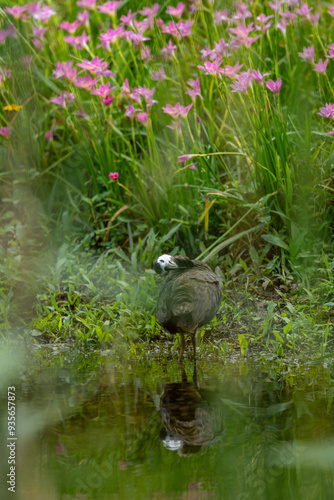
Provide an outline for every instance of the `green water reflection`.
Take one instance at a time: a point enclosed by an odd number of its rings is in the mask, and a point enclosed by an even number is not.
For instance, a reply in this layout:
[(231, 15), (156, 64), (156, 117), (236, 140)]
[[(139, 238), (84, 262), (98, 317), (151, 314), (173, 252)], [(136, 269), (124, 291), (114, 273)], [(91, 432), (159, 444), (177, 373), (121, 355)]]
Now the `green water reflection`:
[(106, 359), (96, 370), (83, 374), (65, 364), (60, 368), (51, 368), (23, 383), (20, 398), (20, 429), (35, 421), (36, 429), (21, 440), (19, 477), (21, 498), (65, 499), (231, 499), (235, 500), (258, 499), (334, 499), (334, 423), (331, 391), (323, 391), (321, 385), (309, 384), (291, 386), (278, 376), (274, 380), (253, 365), (241, 368), (236, 361), (212, 365), (199, 363), (195, 372), (190, 360), (182, 370), (174, 359), (162, 366), (148, 362), (129, 363), (116, 367), (111, 359)]

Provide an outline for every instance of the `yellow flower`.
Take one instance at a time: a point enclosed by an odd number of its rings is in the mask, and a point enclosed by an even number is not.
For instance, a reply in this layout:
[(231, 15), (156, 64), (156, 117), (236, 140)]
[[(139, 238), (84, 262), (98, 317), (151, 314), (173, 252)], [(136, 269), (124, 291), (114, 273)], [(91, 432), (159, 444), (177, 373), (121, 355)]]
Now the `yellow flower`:
[(15, 105), (17, 104), (14, 104), (6, 106), (2, 109), (6, 110), (11, 111), (15, 110), (13, 111), (18, 111), (23, 108), (23, 106)]

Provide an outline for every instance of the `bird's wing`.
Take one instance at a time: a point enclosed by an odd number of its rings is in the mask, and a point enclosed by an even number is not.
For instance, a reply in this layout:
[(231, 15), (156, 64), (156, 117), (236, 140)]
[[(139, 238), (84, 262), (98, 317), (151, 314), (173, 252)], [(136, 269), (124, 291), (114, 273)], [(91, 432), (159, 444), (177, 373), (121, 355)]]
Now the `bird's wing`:
[(157, 309), (157, 314), (159, 321), (163, 323), (168, 321), (171, 317), (177, 317), (191, 314), (193, 310), (193, 302), (195, 294), (194, 281), (183, 274), (172, 278), (169, 275), (164, 281), (160, 290)]

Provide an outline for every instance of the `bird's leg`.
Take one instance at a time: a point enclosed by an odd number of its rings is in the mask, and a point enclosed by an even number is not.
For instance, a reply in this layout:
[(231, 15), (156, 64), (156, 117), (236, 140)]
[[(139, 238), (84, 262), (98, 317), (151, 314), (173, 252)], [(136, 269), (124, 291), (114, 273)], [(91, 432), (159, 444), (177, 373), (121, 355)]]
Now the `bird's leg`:
[(196, 341), (197, 333), (197, 329), (195, 329), (195, 330), (192, 334), (192, 341), (193, 347), (194, 359), (196, 359)]
[(180, 332), (181, 344), (179, 358), (179, 363), (181, 363), (185, 348), (185, 340), (184, 333)]

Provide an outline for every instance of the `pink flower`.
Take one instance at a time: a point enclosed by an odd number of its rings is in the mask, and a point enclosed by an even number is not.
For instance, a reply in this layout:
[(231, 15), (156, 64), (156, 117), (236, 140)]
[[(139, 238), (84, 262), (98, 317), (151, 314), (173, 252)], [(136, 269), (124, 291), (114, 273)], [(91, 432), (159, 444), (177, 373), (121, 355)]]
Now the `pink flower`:
[(64, 37), (64, 41), (69, 44), (75, 46), (77, 50), (82, 50), (90, 39), (90, 36), (86, 35), (86, 31), (84, 30), (82, 34), (82, 35), (76, 37), (72, 36), (68, 36)]
[(141, 15), (146, 16), (149, 18), (153, 18), (156, 15), (159, 10), (160, 6), (158, 3), (156, 3), (151, 7), (144, 7), (143, 9), (139, 11), (139, 14), (143, 14)]
[(173, 106), (169, 104), (166, 105), (166, 107), (162, 107), (164, 113), (168, 114), (173, 117), (175, 118), (180, 116), (182, 117), (186, 117), (189, 111), (192, 107), (193, 103), (185, 107), (183, 106), (178, 102), (175, 106)]
[(43, 44), (41, 40), (37, 38), (34, 38), (32, 41), (33, 45), (38, 49), (40, 50), (43, 49)]
[(109, 29), (106, 33), (102, 33), (101, 32), (100, 37), (102, 44), (102, 45), (105, 49), (110, 50), (110, 43), (116, 43), (119, 37), (121, 37), (124, 32), (124, 28), (122, 26), (118, 26), (115, 30), (113, 29)]
[(25, 5), (21, 7), (19, 6), (15, 6), (11, 8), (9, 7), (7, 7), (3, 10), (9, 14), (10, 14), (16, 19), (22, 19), (27, 16), (26, 15), (25, 13), (28, 9), (28, 5)]
[(133, 14), (131, 10), (131, 8), (126, 15), (122, 15), (120, 19), (124, 25), (131, 27), (133, 26), (133, 22), (132, 21), (136, 14), (135, 13)]
[(76, 69), (72, 67), (73, 63), (72, 61), (68, 61), (66, 62), (57, 62), (56, 65), (56, 70), (53, 70), (52, 74), (54, 75), (55, 79), (63, 78), (68, 80), (71, 81), (75, 80), (76, 76)]
[(133, 94), (129, 97), (138, 102), (137, 96), (142, 96), (144, 99), (147, 106), (147, 110), (151, 108), (153, 104), (157, 102), (156, 100), (153, 100), (153, 96), (155, 92), (155, 87), (151, 89), (149, 89), (144, 85), (133, 89)]
[(224, 39), (222, 37), (217, 44), (216, 40), (215, 42), (214, 40), (215, 49), (213, 51), (216, 56), (225, 56), (227, 52), (227, 48), (228, 46)]
[(203, 100), (203, 96), (200, 93), (200, 80), (198, 76), (196, 79), (197, 80), (191, 80), (193, 79), (188, 80), (187, 84), (191, 89), (192, 90), (188, 89), (186, 93), (194, 100), (195, 100), (197, 95), (198, 96)]
[(78, 2), (77, 0), (77, 5), (80, 6), (90, 9), (93, 9), (95, 7), (96, 1), (97, 0), (79, 0)]
[(322, 59), (319, 59), (318, 63), (315, 63), (315, 67), (313, 71), (317, 72), (318, 73), (325, 74), (328, 63), (328, 59), (323, 62), (322, 63)]
[(144, 62), (148, 62), (150, 59), (151, 53), (151, 49), (147, 46), (143, 46), (141, 50), (141, 57)]
[(54, 103), (64, 108), (66, 108), (68, 104), (72, 103), (74, 101), (74, 97), (73, 93), (63, 92), (61, 92), (59, 96), (55, 97), (50, 99), (50, 102)]
[(147, 126), (148, 122), (149, 115), (148, 112), (140, 112), (136, 114), (136, 119), (145, 126)]
[(97, 58), (99, 57), (94, 57), (91, 61), (84, 59), (83, 59), (82, 63), (77, 64), (77, 66), (89, 71), (94, 74), (95, 73), (99, 70), (103, 71), (107, 70), (108, 66), (108, 63), (102, 59)]
[(228, 10), (226, 9), (223, 11), (215, 11), (214, 14), (214, 20), (217, 25), (219, 25), (223, 22), (227, 22), (229, 20), (228, 15)]
[(88, 28), (89, 26), (89, 12), (87, 11), (81, 11), (83, 12), (78, 12), (77, 17), (77, 21), (81, 24)]
[(206, 61), (204, 62), (204, 66), (202, 66), (198, 65), (197, 67), (205, 71), (205, 74), (208, 74), (217, 76), (218, 73), (224, 73), (224, 69), (220, 68), (220, 66), (222, 63), (222, 58), (218, 57), (217, 57), (214, 62)]
[(332, 59), (334, 59), (334, 44), (330, 44), (329, 47), (329, 55), (325, 57)]
[(298, 14), (306, 18), (310, 16), (311, 12), (313, 9), (308, 7), (308, 5), (307, 3), (303, 3), (300, 9), (298, 8), (295, 9), (296, 14)]
[(0, 43), (4, 43), (7, 38), (10, 37), (16, 37), (16, 31), (13, 25), (9, 25), (9, 27), (0, 31)]
[(10, 79), (12, 75), (12, 70), (8, 69), (6, 65), (5, 64), (2, 68), (0, 65), (0, 83), (1, 83), (6, 79)]
[(166, 77), (165, 71), (163, 67), (164, 66), (160, 66), (159, 70), (157, 71), (152, 71), (151, 79), (155, 81), (161, 81), (165, 79)]
[(252, 17), (252, 15), (250, 11), (248, 10), (248, 6), (242, 3), (241, 3), (237, 5), (237, 13), (233, 15), (232, 19), (237, 21), (246, 19), (247, 18)]
[(241, 38), (237, 37), (235, 40), (246, 47), (250, 47), (254, 42), (260, 38), (260, 35), (259, 35), (255, 37), (251, 37)]
[(39, 38), (43, 38), (44, 35), (48, 28), (47, 27), (43, 28), (37, 27), (32, 27), (32, 29), (34, 37)]
[(176, 24), (172, 21), (167, 25), (162, 26), (162, 32), (165, 33), (170, 34), (179, 38), (185, 37), (191, 35), (191, 28), (194, 21), (191, 21), (187, 20), (184, 22), (180, 21)]
[(328, 10), (330, 15), (333, 17), (334, 17), (334, 6), (328, 6)]
[(321, 107), (318, 114), (326, 118), (334, 118), (334, 104), (327, 103), (326, 102), (325, 107)]
[(314, 61), (314, 45), (311, 46), (307, 48), (305, 47), (303, 47), (303, 52), (298, 52), (298, 55), (302, 58), (306, 60), (311, 63), (315, 62)]
[(167, 60), (171, 59), (174, 55), (175, 49), (176, 49), (176, 45), (173, 44), (171, 40), (169, 40), (168, 45), (165, 45), (161, 50), (161, 52), (165, 60)]
[(176, 7), (169, 6), (166, 11), (166, 13), (171, 15), (172, 16), (179, 18), (181, 17), (185, 8), (185, 4), (184, 4), (181, 2), (179, 2)]
[(123, 2), (121, 1), (109, 1), (99, 6), (97, 6), (97, 9), (104, 13), (109, 14), (107, 15), (115, 16), (117, 8)]
[(104, 99), (108, 99), (107, 98), (113, 89), (117, 88), (114, 86), (110, 88), (110, 82), (105, 83), (107, 84), (101, 84), (98, 89), (93, 89), (91, 93), (93, 95), (95, 95), (99, 96)]
[(33, 18), (37, 20), (43, 21), (47, 21), (49, 18), (56, 14), (55, 10), (48, 6), (42, 6), (41, 7), (39, 3), (33, 3), (29, 5), (29, 9)]
[(250, 70), (248, 70), (243, 72), (236, 76), (237, 80), (230, 85), (233, 90), (231, 91), (234, 92), (247, 93), (248, 87), (249, 86), (251, 85), (253, 80), (253, 76)]
[(126, 113), (125, 113), (127, 117), (132, 118), (135, 114), (136, 112), (140, 112), (141, 110), (133, 107), (132, 103), (129, 103), (126, 109)]
[(52, 130), (48, 130), (45, 135), (45, 139), (49, 141), (52, 141), (53, 139), (53, 134)]
[(326, 132), (329, 134), (334, 135), (334, 128), (332, 131)]
[(263, 85), (263, 78), (270, 75), (270, 73), (266, 73), (262, 75), (259, 70), (253, 70), (252, 72), (253, 78), (255, 81), (261, 85)]
[(72, 34), (76, 33), (75, 32), (81, 24), (78, 20), (76, 20), (72, 23), (70, 23), (66, 21), (63, 21), (58, 27), (67, 31)]
[(11, 133), (10, 129), (7, 125), (6, 127), (0, 127), (0, 135), (4, 137), (10, 137)]
[(269, 90), (273, 92), (274, 95), (278, 95), (281, 89), (282, 83), (281, 77), (280, 79), (279, 77), (275, 83), (271, 78), (268, 82), (265, 82), (266, 86)]
[(92, 90), (95, 86), (98, 80), (93, 77), (90, 75), (86, 75), (82, 77), (78, 77), (74, 82), (74, 84), (76, 87), (85, 89)]
[(117, 180), (119, 176), (119, 173), (117, 172), (110, 172), (109, 174), (109, 178), (112, 180)]
[(226, 65), (222, 72), (222, 74), (223, 74), (228, 77), (233, 79), (238, 77), (237, 72), (244, 66), (243, 64), (239, 64), (239, 61), (237, 61), (237, 62), (232, 68), (230, 65)]
[(183, 154), (185, 155), (180, 155), (178, 158), (178, 163), (185, 163), (196, 155), (192, 154)]
[(247, 28), (244, 24), (240, 24), (237, 28), (231, 28), (228, 30), (239, 38), (247, 38), (250, 32), (254, 30), (253, 26), (255, 25), (252, 23), (250, 23), (250, 24)]

